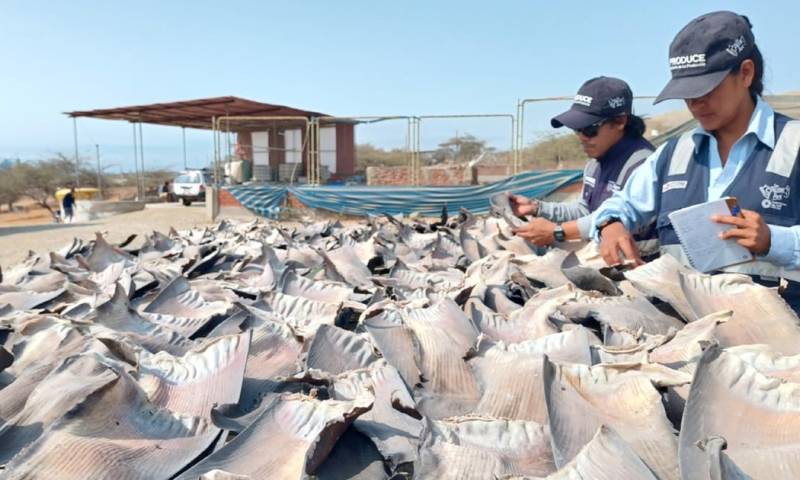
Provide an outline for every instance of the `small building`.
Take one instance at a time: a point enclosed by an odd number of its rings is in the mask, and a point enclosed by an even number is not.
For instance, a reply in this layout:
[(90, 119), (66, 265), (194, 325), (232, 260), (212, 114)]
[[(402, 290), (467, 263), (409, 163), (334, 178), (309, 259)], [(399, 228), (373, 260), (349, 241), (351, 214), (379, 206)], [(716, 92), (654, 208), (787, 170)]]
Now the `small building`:
[[(264, 103), (232, 96), (226, 96), (193, 100), (83, 111), (65, 112), (72, 118), (84, 117), (191, 128), (213, 130), (215, 121), (221, 137), (221, 162), (243, 162), (249, 165), (242, 170), (252, 172), (253, 181), (286, 181), (306, 175), (314, 152), (318, 158), (323, 181), (327, 175), (333, 179), (353, 176), (355, 169), (355, 146), (354, 121), (339, 120), (326, 114), (280, 105)], [(310, 127), (312, 119), (320, 119), (319, 129), (315, 132)]]

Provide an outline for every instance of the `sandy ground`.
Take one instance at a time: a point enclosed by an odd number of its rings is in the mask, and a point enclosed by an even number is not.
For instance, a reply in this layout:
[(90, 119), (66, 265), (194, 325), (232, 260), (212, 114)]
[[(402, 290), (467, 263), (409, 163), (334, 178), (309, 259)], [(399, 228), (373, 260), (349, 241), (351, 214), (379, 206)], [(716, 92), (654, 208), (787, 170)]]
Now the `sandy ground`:
[[(87, 240), (93, 239), (96, 232), (103, 232), (111, 242), (121, 242), (133, 233), (140, 236), (131, 245), (137, 245), (143, 240), (143, 236), (155, 230), (166, 233), (171, 226), (179, 230), (209, 224), (204, 203), (196, 203), (189, 207), (178, 204), (149, 204), (145, 210), (114, 216), (85, 223), (62, 224), (46, 223), (35, 221), (24, 224), (7, 224), (0, 226), (0, 267), (7, 268), (23, 260), (30, 250), (43, 254), (57, 250), (70, 243), (75, 237)], [(237, 215), (229, 214), (224, 216), (242, 218), (237, 211)]]

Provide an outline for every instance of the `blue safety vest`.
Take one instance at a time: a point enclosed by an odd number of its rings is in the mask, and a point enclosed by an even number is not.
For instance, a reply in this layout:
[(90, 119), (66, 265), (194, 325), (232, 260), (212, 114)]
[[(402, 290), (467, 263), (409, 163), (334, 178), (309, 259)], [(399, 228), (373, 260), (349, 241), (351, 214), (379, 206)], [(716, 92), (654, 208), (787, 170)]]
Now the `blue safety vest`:
[[(776, 143), (773, 150), (759, 142), (735, 178), (721, 196), (735, 196), (741, 208), (758, 212), (768, 224), (783, 226), (800, 225), (800, 179), (797, 166), (800, 149), (800, 122), (775, 113), (774, 122)], [(661, 187), (656, 225), (662, 252), (670, 253), (688, 264), (679, 246), (679, 241), (668, 216), (672, 211), (706, 202), (709, 176), (707, 137), (696, 151), (691, 131), (668, 141), (657, 161), (656, 168), (658, 183)], [(786, 278), (800, 282), (800, 272), (761, 261), (754, 261), (726, 268), (725, 271), (757, 275), (768, 278)]]
[[(620, 142), (624, 142), (623, 148), (630, 152), (627, 157), (617, 158), (608, 158), (602, 163), (596, 159), (590, 159), (584, 170), (582, 198), (587, 205), (592, 213), (606, 200), (623, 187), (634, 170), (642, 164), (653, 152), (653, 146), (643, 138), (630, 139), (624, 137)], [(657, 238), (655, 230), (652, 225), (636, 232), (634, 237), (637, 241)], [(615, 145), (612, 149), (619, 146)]]

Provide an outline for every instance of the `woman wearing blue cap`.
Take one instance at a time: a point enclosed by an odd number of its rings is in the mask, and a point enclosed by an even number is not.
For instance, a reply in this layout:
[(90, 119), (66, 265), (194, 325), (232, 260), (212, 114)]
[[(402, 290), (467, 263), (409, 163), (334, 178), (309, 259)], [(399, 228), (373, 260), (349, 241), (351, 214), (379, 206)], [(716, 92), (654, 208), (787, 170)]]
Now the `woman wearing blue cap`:
[(623, 185), (636, 167), (642, 163), (655, 149), (643, 136), (645, 127), (642, 119), (632, 114), (632, 93), (627, 83), (617, 78), (598, 77), (589, 80), (581, 86), (570, 109), (552, 119), (551, 124), (555, 129), (565, 125), (576, 133), (586, 154), (591, 158), (584, 170), (582, 197), (579, 201), (568, 203), (541, 202), (516, 195), (509, 196), (514, 213), (521, 216), (532, 215), (537, 218), (514, 230), (515, 234), (541, 246), (549, 245), (556, 241), (590, 238), (592, 221), (591, 215), (612, 193)]
[(672, 139), (657, 149), (631, 177), (624, 187), (598, 209), (594, 218), (593, 235), (599, 241), (602, 257), (610, 264), (620, 264), (621, 254), (630, 260), (641, 261), (630, 232), (641, 224), (655, 220), (662, 254), (669, 253), (688, 265), (668, 216), (672, 211), (728, 196), (736, 197), (742, 209), (742, 218), (734, 216), (714, 217), (714, 221), (734, 226), (721, 237), (733, 239), (756, 255), (754, 261), (724, 268), (723, 271), (748, 274), (758, 283), (775, 287), (782, 278), (789, 282), (782, 294), (795, 311), (800, 310), (800, 179), (796, 165), (800, 148), (800, 123), (775, 112), (762, 98), (764, 63), (747, 18), (732, 12), (721, 11), (707, 14), (693, 20), (678, 33), (669, 48), (669, 62), (672, 78), (656, 100), (683, 99), (699, 125), (695, 130)]

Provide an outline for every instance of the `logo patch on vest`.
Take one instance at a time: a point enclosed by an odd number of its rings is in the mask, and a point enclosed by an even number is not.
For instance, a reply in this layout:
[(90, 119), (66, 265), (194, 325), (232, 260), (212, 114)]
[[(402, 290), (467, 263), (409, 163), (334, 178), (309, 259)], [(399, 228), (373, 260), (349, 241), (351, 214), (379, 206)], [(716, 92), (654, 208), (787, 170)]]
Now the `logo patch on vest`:
[(688, 182), (686, 181), (670, 181), (663, 184), (662, 189), (662, 193), (664, 193), (674, 189), (686, 189)]
[(790, 194), (790, 186), (784, 186), (782, 187), (776, 184), (770, 185), (765, 184), (758, 188), (764, 198), (761, 203), (762, 208), (768, 209), (772, 209), (780, 211), (783, 207), (787, 205), (785, 202), (788, 198)]

